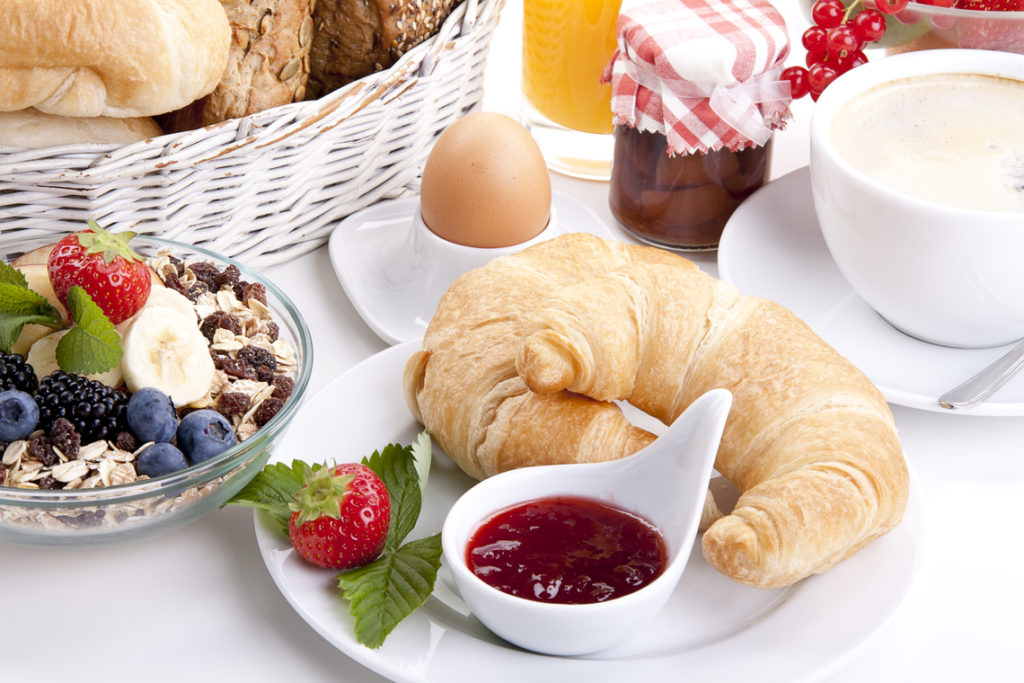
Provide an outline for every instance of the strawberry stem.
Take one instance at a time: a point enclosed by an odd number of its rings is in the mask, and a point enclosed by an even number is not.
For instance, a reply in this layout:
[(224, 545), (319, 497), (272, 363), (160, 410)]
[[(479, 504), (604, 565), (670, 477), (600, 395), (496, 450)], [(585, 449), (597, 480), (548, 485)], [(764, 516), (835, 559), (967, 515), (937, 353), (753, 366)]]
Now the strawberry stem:
[(354, 475), (350, 474), (338, 476), (334, 474), (335, 467), (324, 467), (307, 477), (304, 487), (296, 495), (296, 502), (290, 504), (289, 508), (293, 511), (299, 511), (298, 523), (301, 524), (321, 517), (340, 518), (340, 503), (344, 497), (349, 483), (354, 479)]

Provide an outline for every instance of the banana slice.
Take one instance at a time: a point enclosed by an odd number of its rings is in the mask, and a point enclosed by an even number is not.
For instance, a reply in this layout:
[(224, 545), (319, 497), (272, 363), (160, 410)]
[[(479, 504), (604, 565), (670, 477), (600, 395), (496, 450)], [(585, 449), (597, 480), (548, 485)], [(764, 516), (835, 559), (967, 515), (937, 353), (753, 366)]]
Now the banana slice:
[(196, 326), (194, 312), (190, 318), (182, 312), (166, 306), (144, 307), (124, 335), (122, 343), (123, 354), (121, 366), (128, 389), (133, 392), (145, 387), (155, 387), (168, 395), (176, 406), (183, 406), (198, 400), (206, 395), (211, 386), (215, 370), (206, 339)]
[[(46, 335), (35, 341), (28, 350), (27, 361), (33, 368), (40, 382), (46, 376), (59, 369), (56, 357), (56, 348), (61, 339), (69, 330), (59, 330)], [(88, 375), (89, 379), (96, 380), (104, 384), (115, 388), (120, 386), (123, 380), (123, 375), (120, 367), (116, 366), (112, 369), (103, 373)]]
[(151, 288), (150, 294), (144, 308), (164, 307), (173, 309), (181, 313), (193, 321), (197, 320), (197, 314), (192, 303), (188, 298), (177, 291), (168, 287), (161, 286)]

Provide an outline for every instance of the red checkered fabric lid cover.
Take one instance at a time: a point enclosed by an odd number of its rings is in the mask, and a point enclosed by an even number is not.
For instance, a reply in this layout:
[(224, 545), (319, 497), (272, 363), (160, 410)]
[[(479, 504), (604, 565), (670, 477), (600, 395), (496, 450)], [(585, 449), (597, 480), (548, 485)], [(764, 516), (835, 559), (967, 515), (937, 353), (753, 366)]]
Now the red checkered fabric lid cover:
[(783, 127), (790, 114), (790, 85), (779, 77), (790, 46), (783, 16), (766, 0), (625, 0), (619, 14), (617, 32), (618, 46), (601, 80), (612, 83), (612, 112), (615, 123), (666, 135), (670, 155), (704, 152), (725, 147), (734, 151), (767, 142), (774, 130)]

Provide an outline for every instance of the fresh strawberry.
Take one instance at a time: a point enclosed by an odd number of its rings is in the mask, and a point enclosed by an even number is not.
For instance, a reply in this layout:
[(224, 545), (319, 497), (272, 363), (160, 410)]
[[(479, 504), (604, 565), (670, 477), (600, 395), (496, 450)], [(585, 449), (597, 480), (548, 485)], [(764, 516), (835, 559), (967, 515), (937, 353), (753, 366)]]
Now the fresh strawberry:
[(297, 495), (289, 521), (289, 535), (293, 546), (304, 559), (319, 566), (332, 569), (348, 569), (366, 564), (374, 560), (384, 548), (390, 522), (390, 501), (386, 485), (370, 468), (362, 464), (352, 463), (329, 467), (323, 467), (310, 475)]
[(59, 241), (49, 255), (47, 267), (51, 284), (59, 300), (67, 307), (67, 292), (74, 286), (81, 286), (103, 311), (112, 324), (117, 324), (131, 317), (142, 308), (148, 298), (151, 285), (151, 272), (141, 256), (135, 253), (128, 244), (134, 232), (110, 233), (90, 219), (88, 229), (71, 234)]

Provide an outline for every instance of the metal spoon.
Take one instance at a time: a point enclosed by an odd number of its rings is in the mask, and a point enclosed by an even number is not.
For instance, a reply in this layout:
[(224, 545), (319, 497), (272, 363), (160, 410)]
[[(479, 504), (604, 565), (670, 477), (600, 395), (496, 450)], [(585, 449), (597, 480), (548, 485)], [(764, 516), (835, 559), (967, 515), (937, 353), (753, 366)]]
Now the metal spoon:
[(1001, 387), (1019, 370), (1024, 366), (1024, 340), (1008, 352), (981, 371), (963, 383), (941, 395), (937, 400), (941, 407), (953, 410), (969, 408), (985, 400)]

